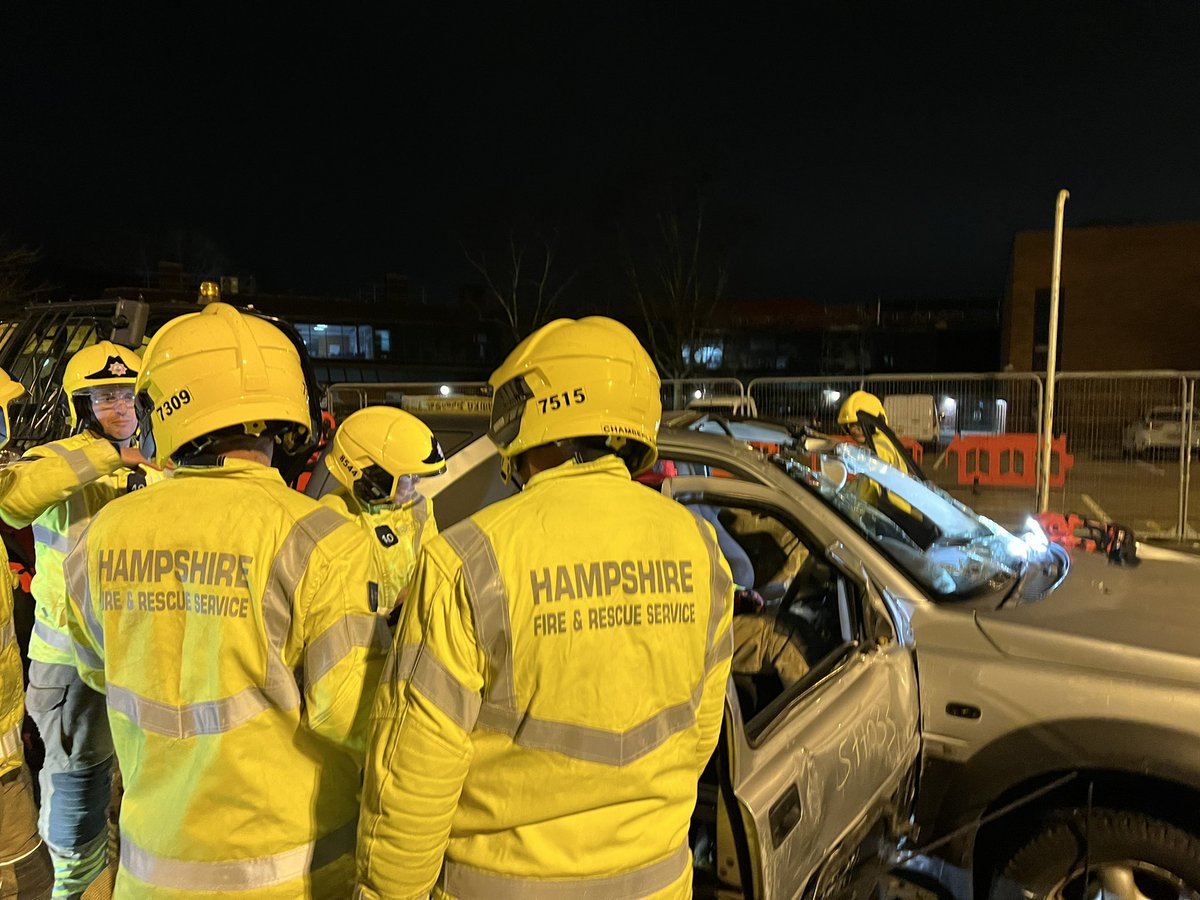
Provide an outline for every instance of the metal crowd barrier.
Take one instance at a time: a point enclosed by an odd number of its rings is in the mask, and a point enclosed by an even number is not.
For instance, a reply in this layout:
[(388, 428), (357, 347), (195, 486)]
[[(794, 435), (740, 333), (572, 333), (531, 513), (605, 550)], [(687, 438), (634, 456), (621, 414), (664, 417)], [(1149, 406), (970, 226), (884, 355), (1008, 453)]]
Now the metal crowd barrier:
[[(1019, 526), (1037, 507), (1037, 449), (1047, 437), (1041, 433), (1044, 379), (1036, 374), (1007, 372), (752, 379), (747, 385), (734, 378), (664, 379), (660, 393), (664, 409), (702, 408), (761, 417), (836, 434), (838, 409), (850, 393), (861, 388), (880, 396), (896, 431), (922, 449), (924, 471), (931, 480), (972, 507), (1006, 525)], [(1057, 375), (1049, 502), (1051, 510), (1126, 523), (1140, 536), (1200, 541), (1200, 502), (1189, 488), (1193, 457), (1200, 449), (1200, 432), (1193, 413), (1199, 372), (1138, 371), (1134, 372), (1070, 372)], [(466, 412), (484, 408), (491, 393), (483, 382), (427, 383), (333, 384), (325, 394), (326, 406), (339, 421), (352, 410), (375, 404), (401, 405), (418, 413), (431, 404), (461, 404)]]

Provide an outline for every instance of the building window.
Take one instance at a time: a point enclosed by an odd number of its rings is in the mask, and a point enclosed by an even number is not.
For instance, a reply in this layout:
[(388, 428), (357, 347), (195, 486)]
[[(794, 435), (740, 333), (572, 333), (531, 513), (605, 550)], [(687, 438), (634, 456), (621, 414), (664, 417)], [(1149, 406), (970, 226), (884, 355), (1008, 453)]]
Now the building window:
[(310, 356), (314, 358), (337, 358), (368, 359), (372, 358), (371, 347), (373, 329), (369, 326), (340, 325), (319, 323), (315, 324), (296, 323), (295, 329), (304, 342)]

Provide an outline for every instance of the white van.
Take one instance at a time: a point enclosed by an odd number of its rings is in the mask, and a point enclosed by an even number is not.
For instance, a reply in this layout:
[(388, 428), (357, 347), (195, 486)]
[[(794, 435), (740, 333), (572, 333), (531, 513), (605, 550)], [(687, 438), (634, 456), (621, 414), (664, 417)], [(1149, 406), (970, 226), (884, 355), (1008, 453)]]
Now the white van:
[(908, 437), (924, 443), (934, 443), (940, 438), (940, 417), (934, 395), (926, 394), (889, 395), (882, 400), (889, 427), (899, 436)]

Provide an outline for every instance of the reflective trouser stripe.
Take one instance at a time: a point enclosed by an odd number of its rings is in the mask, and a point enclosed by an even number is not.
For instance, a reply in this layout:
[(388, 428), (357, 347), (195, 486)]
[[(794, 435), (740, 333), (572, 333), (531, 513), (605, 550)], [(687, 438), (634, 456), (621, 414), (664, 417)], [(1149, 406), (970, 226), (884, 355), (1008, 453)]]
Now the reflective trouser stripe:
[(446, 893), (456, 897), (486, 897), (490, 900), (600, 900), (625, 900), (649, 895), (667, 888), (687, 873), (690, 857), (689, 849), (685, 844), (666, 858), (644, 867), (621, 874), (607, 877), (555, 880), (504, 876), (447, 860), (442, 871), (441, 883)]
[(203, 891), (223, 891), (246, 890), (281, 884), (303, 877), (354, 850), (357, 821), (351, 821), (329, 834), (293, 849), (269, 856), (240, 860), (206, 862), (174, 859), (156, 855), (138, 846), (125, 831), (121, 832), (121, 865), (128, 873), (144, 883), (158, 887)]
[[(512, 637), (506, 588), (492, 545), (477, 523), (466, 518), (441, 534), (461, 558), (477, 640), (486, 653), (491, 676), (476, 717), (474, 707), (479, 697), (443, 668), (426, 647), (408, 646), (402, 648), (396, 678), (406, 679), (466, 731), (476, 724), (508, 735), (520, 746), (562, 753), (573, 758), (614, 766), (627, 764), (649, 753), (694, 724), (703, 686), (703, 676), (695, 687), (690, 698), (665, 709), (625, 731), (609, 731), (576, 724), (539, 719), (517, 709), (513, 680)], [(719, 615), (731, 582), (714, 559), (711, 589), (723, 591), (711, 599), (711, 616)], [(710, 621), (706, 664), (732, 652), (732, 646), (723, 647), (720, 654), (712, 653), (716, 622)], [(715, 539), (707, 536), (711, 554), (717, 552)]]
[(67, 849), (55, 847), (47, 841), (47, 848), (50, 854), (54, 870), (53, 900), (74, 900), (81, 897), (90, 885), (96, 880), (108, 861), (108, 835), (106, 827), (97, 837), (83, 845)]
[(48, 645), (56, 649), (69, 653), (73, 653), (73, 645), (69, 636), (51, 628), (38, 619), (33, 625), (33, 634)]
[(307, 647), (305, 663), (305, 685), (312, 686), (355, 648), (375, 648), (385, 654), (391, 641), (384, 616), (372, 614), (349, 614), (327, 629)]
[(33, 538), (36, 543), (61, 552), (66, 553), (69, 548), (69, 540), (68, 536), (45, 526), (35, 523), (32, 527)]
[(48, 448), (64, 459), (78, 479), (81, 484), (88, 484), (100, 477), (100, 472), (82, 447), (72, 450), (66, 450), (51, 443)]
[(21, 737), (21, 727), (19, 722), (5, 732), (0, 732), (0, 760), (8, 759), (17, 755), (17, 753), (23, 749), (23, 743)]

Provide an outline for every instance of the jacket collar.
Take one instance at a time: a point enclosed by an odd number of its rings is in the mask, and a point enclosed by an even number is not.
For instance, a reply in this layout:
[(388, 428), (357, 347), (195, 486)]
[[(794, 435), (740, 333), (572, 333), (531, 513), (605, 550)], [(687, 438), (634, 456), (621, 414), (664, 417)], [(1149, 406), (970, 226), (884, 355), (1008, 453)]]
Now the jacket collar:
[(179, 466), (172, 477), (176, 478), (211, 477), (236, 477), (268, 480), (283, 483), (278, 469), (249, 460), (233, 458), (223, 458), (218, 466)]
[(525, 486), (526, 491), (532, 487), (549, 481), (597, 474), (620, 478), (627, 481), (631, 478), (628, 468), (617, 456), (611, 454), (589, 462), (579, 462), (571, 460), (551, 469), (541, 471), (532, 477)]

